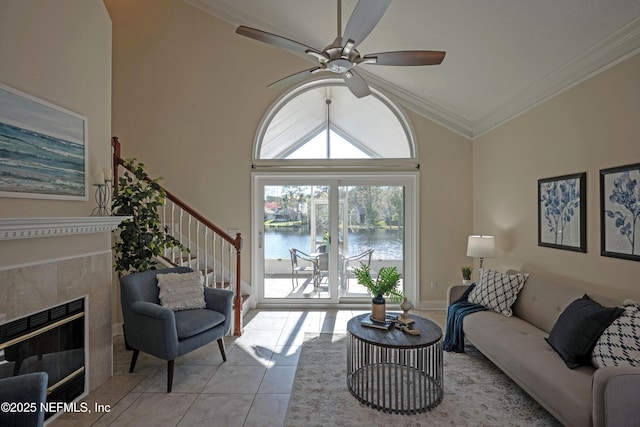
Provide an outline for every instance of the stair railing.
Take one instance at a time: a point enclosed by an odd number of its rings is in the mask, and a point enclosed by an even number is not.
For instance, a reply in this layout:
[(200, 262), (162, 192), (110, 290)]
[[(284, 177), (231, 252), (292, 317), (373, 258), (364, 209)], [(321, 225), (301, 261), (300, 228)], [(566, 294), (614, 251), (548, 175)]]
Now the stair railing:
[[(179, 240), (181, 244), (189, 249), (189, 254), (170, 249), (164, 255), (164, 259), (173, 266), (189, 266), (196, 270), (202, 271), (205, 278), (205, 287), (228, 288), (234, 291), (234, 335), (238, 336), (242, 335), (242, 312), (243, 298), (241, 288), (241, 262), (242, 240), (240, 232), (233, 237), (210, 221), (172, 193), (163, 188), (166, 194), (165, 203), (159, 213), (162, 221), (163, 228), (167, 227), (173, 237)], [(112, 137), (114, 191), (117, 191), (119, 166), (128, 169), (121, 155), (121, 145), (117, 137)]]

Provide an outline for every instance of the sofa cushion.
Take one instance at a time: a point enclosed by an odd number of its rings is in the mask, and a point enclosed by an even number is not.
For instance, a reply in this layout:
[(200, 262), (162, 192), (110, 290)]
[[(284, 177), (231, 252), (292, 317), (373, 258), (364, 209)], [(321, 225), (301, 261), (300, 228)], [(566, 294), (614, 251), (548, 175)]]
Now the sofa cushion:
[(524, 274), (520, 273), (512, 275), (503, 274), (493, 270), (485, 269), (480, 269), (480, 279), (476, 286), (469, 295), (468, 300), (473, 303), (480, 304), (491, 310), (493, 310), (506, 316), (512, 316), (512, 311), (511, 307), (515, 301), (529, 274)]
[(609, 325), (600, 336), (593, 350), (591, 360), (594, 366), (598, 367), (617, 366), (640, 366), (640, 305), (631, 300), (625, 300), (624, 305), (624, 312)]
[(593, 367), (585, 366), (572, 370), (568, 369), (552, 348), (545, 342), (546, 332), (515, 316), (508, 317), (492, 311), (484, 311), (465, 316), (464, 323), (465, 338), (535, 399), (566, 425), (577, 426), (589, 426), (591, 411), (591, 386)]
[(611, 308), (605, 307), (594, 301), (585, 294), (582, 298), (576, 299), (561, 313), (549, 336), (546, 340), (565, 362), (566, 366), (572, 369), (588, 363), (593, 349), (602, 332), (625, 310), (615, 307)]
[(160, 304), (175, 311), (206, 308), (204, 294), (203, 277), (200, 271), (186, 273), (170, 273), (157, 275), (159, 291), (159, 296)]

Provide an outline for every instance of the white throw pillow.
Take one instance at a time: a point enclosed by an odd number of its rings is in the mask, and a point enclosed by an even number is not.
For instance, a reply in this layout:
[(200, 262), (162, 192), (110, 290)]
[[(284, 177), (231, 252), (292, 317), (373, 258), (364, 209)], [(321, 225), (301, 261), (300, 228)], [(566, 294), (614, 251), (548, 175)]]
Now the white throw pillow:
[(203, 276), (200, 271), (185, 273), (174, 273), (158, 274), (157, 277), (159, 290), (159, 298), (162, 306), (176, 311), (194, 309), (201, 309), (206, 307), (204, 296)]
[(631, 300), (624, 300), (624, 307), (625, 311), (608, 326), (597, 341), (592, 353), (591, 358), (592, 364), (597, 368), (609, 366), (640, 366), (640, 305)]
[(512, 306), (515, 301), (527, 278), (528, 274), (519, 273), (514, 275), (503, 274), (493, 270), (485, 269), (481, 269), (479, 281), (469, 295), (468, 300), (473, 303), (480, 304), (490, 309), (509, 317), (512, 317)]

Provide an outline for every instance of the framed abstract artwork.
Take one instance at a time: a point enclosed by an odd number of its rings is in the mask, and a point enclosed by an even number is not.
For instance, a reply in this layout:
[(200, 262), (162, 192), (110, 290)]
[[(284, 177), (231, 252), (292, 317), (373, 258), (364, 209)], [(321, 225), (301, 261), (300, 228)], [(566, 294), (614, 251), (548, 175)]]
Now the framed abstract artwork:
[(586, 172), (538, 180), (538, 245), (548, 247), (580, 252), (586, 252)]
[(630, 165), (600, 170), (601, 251), (601, 255), (605, 256), (640, 261), (640, 163)]
[(4, 85), (0, 85), (0, 197), (15, 197), (72, 200), (88, 200), (87, 165), (87, 118), (80, 115)]

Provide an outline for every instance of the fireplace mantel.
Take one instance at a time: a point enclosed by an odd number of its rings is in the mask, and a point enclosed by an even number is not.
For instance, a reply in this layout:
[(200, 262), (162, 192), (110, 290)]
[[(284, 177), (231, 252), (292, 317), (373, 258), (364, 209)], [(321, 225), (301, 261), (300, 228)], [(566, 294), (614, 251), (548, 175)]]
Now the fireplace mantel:
[(113, 231), (122, 221), (132, 217), (122, 216), (100, 216), (98, 217), (63, 217), (29, 218), (0, 218), (0, 240), (50, 237), (107, 232)]

